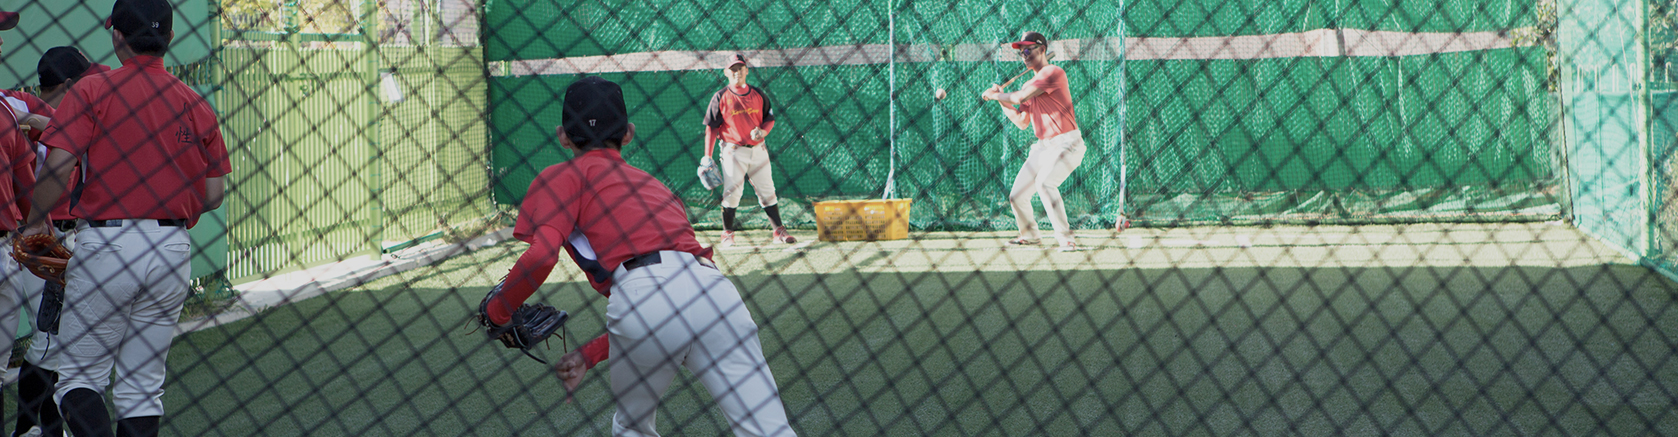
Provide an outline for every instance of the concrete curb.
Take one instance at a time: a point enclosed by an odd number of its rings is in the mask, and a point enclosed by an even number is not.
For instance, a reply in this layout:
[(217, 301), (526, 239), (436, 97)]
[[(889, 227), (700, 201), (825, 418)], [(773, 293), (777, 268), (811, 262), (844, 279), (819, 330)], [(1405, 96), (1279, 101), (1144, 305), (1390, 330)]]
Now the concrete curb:
[(231, 307), (216, 315), (181, 322), (176, 329), (176, 336), (220, 326), (242, 320), (268, 309), (308, 299), (330, 292), (363, 285), (384, 277), (426, 266), (460, 255), (495, 245), (512, 238), (513, 229), (509, 227), (488, 233), (459, 244), (436, 241), (382, 256), (368, 255), (234, 286), (237, 296)]

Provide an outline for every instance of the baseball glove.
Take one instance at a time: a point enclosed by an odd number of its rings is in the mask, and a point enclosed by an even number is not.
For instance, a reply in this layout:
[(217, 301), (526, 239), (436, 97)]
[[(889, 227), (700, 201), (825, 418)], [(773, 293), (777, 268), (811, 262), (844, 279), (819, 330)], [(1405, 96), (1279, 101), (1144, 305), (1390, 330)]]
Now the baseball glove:
[(714, 189), (722, 184), (722, 177), (719, 170), (710, 157), (702, 158), (700, 166), (698, 167), (697, 174), (703, 186), (708, 190)]
[(71, 251), (61, 245), (59, 241), (55, 236), (48, 234), (39, 234), (15, 239), (12, 255), (17, 262), (37, 276), (61, 285), (65, 282), (64, 276), (68, 261), (72, 256)]
[(487, 311), (490, 299), (498, 294), (504, 283), (495, 286), (481, 303), (476, 316), (480, 325), (486, 328), (489, 338), (499, 340), (508, 348), (519, 349), (526, 355), (547, 365), (545, 360), (534, 355), (530, 351), (536, 344), (544, 341), (561, 329), (568, 318), (568, 314), (551, 306), (542, 304), (524, 304), (515, 309), (508, 324), (499, 325), (491, 321)]

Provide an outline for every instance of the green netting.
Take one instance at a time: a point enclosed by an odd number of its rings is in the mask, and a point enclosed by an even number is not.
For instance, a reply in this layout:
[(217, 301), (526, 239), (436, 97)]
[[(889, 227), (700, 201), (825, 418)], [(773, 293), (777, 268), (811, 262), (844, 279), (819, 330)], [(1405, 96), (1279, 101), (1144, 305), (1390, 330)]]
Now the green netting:
[(1555, 108), (1543, 91), (1544, 51), (1538, 47), (1399, 57), (1291, 58), (1256, 60), (1199, 60), (1129, 61), (1128, 137), (1132, 155), (1129, 191), (1132, 212), (1140, 217), (1197, 220), (1289, 217), (1331, 219), (1486, 213), (1556, 214), (1555, 201), (1543, 188), (1554, 179), (1549, 133)]
[[(1329, 27), (1412, 32), (1497, 30), (1474, 38), (1494, 37), (1537, 21), (1531, 5), (1427, 4), (1187, 3), (1169, 9), (1150, 1), (1125, 9), (1100, 2), (1031, 6), (988, 2), (800, 3), (680, 1), (558, 5), (542, 2), (501, 1), (486, 7), (488, 59), (565, 65), (579, 59), (612, 55), (603, 65), (630, 70), (601, 74), (624, 84), (642, 140), (628, 158), (681, 193), (697, 223), (716, 222), (717, 194), (701, 189), (691, 169), (701, 153), (699, 120), (706, 100), (724, 80), (713, 68), (635, 61), (660, 56), (772, 50), (803, 53), (800, 65), (754, 68), (752, 82), (767, 90), (781, 113), (772, 143), (779, 194), (796, 211), (816, 200), (889, 196), (915, 198), (913, 225), (924, 228), (1007, 229), (1012, 227), (1006, 193), (1033, 137), (1008, 125), (994, 107), (970, 97), (1022, 68), (1006, 51), (993, 56), (987, 51), (1026, 28), (1047, 30), (1060, 45), (1088, 149), (1083, 164), (1062, 187), (1072, 221), (1080, 227), (1109, 226), (1121, 214), (1146, 222), (1254, 221), (1525, 220), (1558, 215), (1553, 134), (1559, 112), (1547, 89), (1546, 49), (1526, 43), (1443, 49), (1441, 43), (1470, 37), (1457, 35), (1415, 44), (1426, 52), (1399, 56), (1258, 56), (1252, 59), (1156, 59), (1158, 52), (1124, 60), (1125, 36), (1228, 36), (1307, 31)], [(491, 79), (497, 201), (516, 205), (537, 171), (568, 157), (550, 139), (557, 120), (556, 93), (580, 74), (503, 75)], [(886, 43), (896, 52), (875, 51), (865, 60), (820, 58), (842, 48)], [(803, 11), (795, 21), (763, 10), (785, 7)], [(1243, 49), (1229, 39), (1203, 42), (1231, 52)], [(790, 222), (807, 225), (814, 218), (793, 212)], [(940, 87), (954, 97), (939, 102), (931, 97)]]

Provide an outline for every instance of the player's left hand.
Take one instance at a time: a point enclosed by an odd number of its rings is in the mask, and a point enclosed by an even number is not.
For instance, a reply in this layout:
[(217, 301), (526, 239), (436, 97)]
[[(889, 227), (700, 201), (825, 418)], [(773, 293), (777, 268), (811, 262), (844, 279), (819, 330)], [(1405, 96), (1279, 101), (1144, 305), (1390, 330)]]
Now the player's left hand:
[(766, 137), (766, 132), (760, 128), (754, 128), (751, 132), (751, 139), (754, 141), (760, 141)]
[(571, 351), (558, 359), (554, 366), (555, 373), (562, 381), (567, 391), (566, 403), (570, 401), (571, 395), (580, 384), (588, 369), (581, 351)]
[(985, 100), (997, 100), (997, 98), (1003, 91), (1000, 85), (994, 84), (982, 93), (982, 98)]

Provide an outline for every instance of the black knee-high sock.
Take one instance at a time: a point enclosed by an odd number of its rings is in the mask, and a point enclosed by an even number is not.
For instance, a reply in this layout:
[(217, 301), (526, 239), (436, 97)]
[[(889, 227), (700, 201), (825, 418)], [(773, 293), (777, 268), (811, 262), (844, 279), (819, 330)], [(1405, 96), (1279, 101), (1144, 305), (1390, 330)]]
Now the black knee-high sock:
[(723, 208), (723, 218), (724, 230), (731, 232), (736, 229), (736, 224), (735, 219), (737, 208)]
[(104, 404), (103, 395), (91, 389), (79, 388), (70, 391), (64, 396), (61, 411), (67, 429), (78, 437), (113, 437), (110, 415)]
[(121, 419), (117, 423), (117, 437), (155, 437), (158, 435), (160, 426), (160, 416), (144, 416)]
[(769, 206), (763, 208), (767, 215), (773, 227), (781, 227), (782, 223), (777, 204)]
[(13, 435), (19, 435), (36, 426), (41, 428), (45, 437), (59, 437), (63, 436), (62, 423), (52, 391), (56, 384), (58, 376), (55, 372), (25, 362), (20, 370), (20, 378), (18, 383), (20, 412)]

